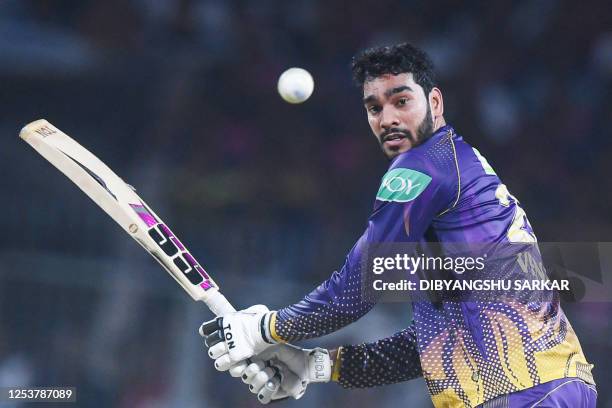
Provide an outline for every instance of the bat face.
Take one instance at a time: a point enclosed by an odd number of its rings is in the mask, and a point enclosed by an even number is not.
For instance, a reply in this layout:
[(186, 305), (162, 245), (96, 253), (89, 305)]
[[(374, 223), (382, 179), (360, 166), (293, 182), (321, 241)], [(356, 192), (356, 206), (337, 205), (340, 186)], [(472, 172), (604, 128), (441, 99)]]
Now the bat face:
[(99, 159), (75, 141), (45, 120), (39, 120), (29, 124), (21, 131), (20, 136), (44, 157), (70, 179), (152, 255), (189, 294), (195, 300), (203, 300), (216, 314), (235, 310), (218, 291), (218, 286), (170, 229), (137, 194), (133, 188), (127, 184)]

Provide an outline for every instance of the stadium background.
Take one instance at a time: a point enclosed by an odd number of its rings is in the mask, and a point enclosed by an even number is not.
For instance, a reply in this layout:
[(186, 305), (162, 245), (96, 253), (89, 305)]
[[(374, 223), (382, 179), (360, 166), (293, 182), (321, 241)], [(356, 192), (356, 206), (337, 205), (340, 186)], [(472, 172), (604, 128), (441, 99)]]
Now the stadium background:
[[(352, 54), (363, 47), (409, 40), (429, 51), (436, 64), (445, 100), (445, 118), (487, 157), (512, 192), (519, 197), (541, 241), (610, 241), (612, 189), (610, 174), (612, 93), (612, 11), (608, 2), (532, 1), (465, 2), (391, 1), (364, 2), (318, 1), (211, 1), (133, 0), (41, 1), (3, 0), (0, 4), (0, 182), (2, 197), (0, 252), (0, 385), (76, 385), (80, 407), (196, 407), (259, 406), (243, 384), (216, 372), (203, 351), (196, 328), (211, 315), (202, 305), (194, 304), (154, 262), (70, 182), (16, 137), (24, 123), (43, 117), (75, 137), (132, 184), (192, 250), (238, 308), (261, 302), (275, 309), (296, 301), (338, 267), (363, 228), (386, 163), (367, 125), (358, 89), (351, 85), (349, 63)], [(610, 360), (612, 349), (609, 303), (564, 305), (589, 360), (594, 363), (602, 407), (612, 407)], [(374, 389), (347, 392), (334, 384), (312, 386), (304, 398), (284, 406), (431, 406), (422, 380)], [(382, 305), (343, 332), (305, 344), (328, 346), (372, 340), (392, 334), (410, 323), (410, 310), (406, 304)], [(277, 76), (289, 66), (301, 66), (311, 71), (316, 81), (314, 96), (304, 105), (292, 106), (281, 101), (275, 90)]]

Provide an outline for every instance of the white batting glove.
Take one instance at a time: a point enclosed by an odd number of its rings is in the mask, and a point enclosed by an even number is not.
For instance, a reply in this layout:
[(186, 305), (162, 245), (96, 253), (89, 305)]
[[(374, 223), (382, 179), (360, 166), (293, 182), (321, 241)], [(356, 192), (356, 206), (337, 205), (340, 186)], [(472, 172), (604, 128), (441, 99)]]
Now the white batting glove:
[(215, 360), (214, 364), (216, 369), (220, 371), (225, 371), (251, 357), (260, 353), (275, 343), (269, 332), (269, 321), (272, 314), (265, 305), (256, 305), (241, 311), (224, 315), (202, 324), (199, 330), (200, 335), (205, 337), (205, 345), (209, 347), (208, 356)]
[[(278, 344), (268, 349), (251, 360), (251, 364), (247, 366), (241, 377), (244, 383), (249, 384), (250, 391), (258, 395), (258, 400), (265, 404), (271, 401), (292, 397), (298, 399), (303, 396), (309, 383), (316, 382), (330, 382), (332, 373), (332, 364), (328, 350), (320, 348), (310, 349), (304, 349), (288, 344)], [(280, 388), (277, 384), (280, 376)]]

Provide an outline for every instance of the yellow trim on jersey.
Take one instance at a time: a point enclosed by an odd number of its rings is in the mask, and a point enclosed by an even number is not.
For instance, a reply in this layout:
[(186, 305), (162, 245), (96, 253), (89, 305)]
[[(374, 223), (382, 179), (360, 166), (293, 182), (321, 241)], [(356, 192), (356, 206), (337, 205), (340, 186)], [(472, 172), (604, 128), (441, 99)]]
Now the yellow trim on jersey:
[(333, 363), (333, 368), (331, 378), (331, 380), (337, 382), (339, 381), (340, 371), (341, 360), (340, 358), (342, 351), (342, 346), (338, 348), (335, 360)]
[(456, 206), (459, 200), (461, 192), (461, 178), (459, 166), (458, 161), (457, 154), (453, 138), (453, 134), (450, 130), (448, 136), (452, 146), (454, 159), (458, 178), (458, 187), (457, 196), (455, 201), (452, 205), (452, 206), (443, 211), (436, 216), (440, 216), (446, 213), (452, 209)]
[(270, 317), (269, 322), (269, 332), (273, 340), (279, 343), (286, 343), (286, 341), (279, 336), (276, 331), (275, 325), (277, 317), (277, 313), (273, 312)]

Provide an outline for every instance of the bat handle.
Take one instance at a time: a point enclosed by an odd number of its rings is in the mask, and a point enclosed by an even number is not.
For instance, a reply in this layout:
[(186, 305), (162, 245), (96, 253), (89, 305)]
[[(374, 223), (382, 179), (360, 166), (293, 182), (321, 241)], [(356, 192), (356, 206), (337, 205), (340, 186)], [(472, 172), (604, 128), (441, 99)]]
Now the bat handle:
[(235, 312), (236, 310), (229, 302), (224, 295), (215, 289), (211, 289), (207, 295), (203, 300), (211, 311), (217, 316), (221, 316), (225, 314)]

